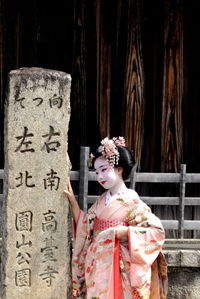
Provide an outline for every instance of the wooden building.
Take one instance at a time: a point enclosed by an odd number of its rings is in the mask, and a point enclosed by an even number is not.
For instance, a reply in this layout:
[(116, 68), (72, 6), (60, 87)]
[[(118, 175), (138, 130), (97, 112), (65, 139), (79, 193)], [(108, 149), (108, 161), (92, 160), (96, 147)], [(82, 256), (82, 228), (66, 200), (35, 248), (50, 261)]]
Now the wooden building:
[(180, 170), (180, 163), (186, 163), (188, 172), (199, 172), (200, 158), (200, 106), (199, 93), (200, 71), (200, 47), (198, 41), (198, 35), (200, 26), (199, 9), (199, 2), (194, 0), (157, 0), (153, 1), (143, 0), (59, 0), (55, 2), (32, 0), (0, 0), (0, 75), (1, 79), (0, 106), (0, 154), (0, 168), (4, 168), (3, 153), (3, 127), (4, 105), (7, 89), (8, 71), (22, 67), (40, 67), (64, 71), (71, 74), (72, 78), (71, 105), (71, 118), (69, 134), (69, 153), (74, 169), (78, 168), (80, 145), (95, 147), (96, 142), (106, 136), (125, 136), (127, 143), (134, 151), (139, 171), (175, 172)]

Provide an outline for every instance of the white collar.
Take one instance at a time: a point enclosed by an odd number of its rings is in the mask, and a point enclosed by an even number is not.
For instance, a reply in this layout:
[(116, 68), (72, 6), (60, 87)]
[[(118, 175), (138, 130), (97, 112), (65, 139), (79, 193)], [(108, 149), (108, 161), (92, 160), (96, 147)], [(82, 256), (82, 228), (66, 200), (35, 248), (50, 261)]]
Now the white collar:
[(111, 191), (107, 191), (105, 199), (105, 204), (106, 206), (111, 202), (113, 197), (110, 192)]

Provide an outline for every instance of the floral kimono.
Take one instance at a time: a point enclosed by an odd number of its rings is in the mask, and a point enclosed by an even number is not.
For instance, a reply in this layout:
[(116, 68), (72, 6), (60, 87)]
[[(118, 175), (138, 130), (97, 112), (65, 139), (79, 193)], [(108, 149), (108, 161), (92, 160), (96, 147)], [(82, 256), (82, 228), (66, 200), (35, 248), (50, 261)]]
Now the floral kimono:
[[(140, 200), (137, 193), (131, 189), (127, 189), (126, 191), (113, 196), (111, 202), (105, 206), (105, 192), (89, 210), (86, 216), (81, 210), (76, 226), (76, 237), (73, 255), (72, 276), (73, 274), (73, 294), (72, 298), (93, 299), (166, 299), (167, 280), (167, 269), (165, 260), (162, 253), (162, 246), (164, 242), (164, 230), (160, 221), (152, 212), (144, 202)], [(118, 240), (115, 236), (115, 227), (118, 225), (126, 225), (128, 228), (128, 236), (127, 241)]]

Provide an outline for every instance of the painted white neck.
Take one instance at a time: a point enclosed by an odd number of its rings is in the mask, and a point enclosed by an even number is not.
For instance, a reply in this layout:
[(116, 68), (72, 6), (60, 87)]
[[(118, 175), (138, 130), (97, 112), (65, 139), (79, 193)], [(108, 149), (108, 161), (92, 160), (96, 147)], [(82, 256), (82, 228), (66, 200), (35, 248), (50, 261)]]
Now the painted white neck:
[(126, 190), (127, 190), (127, 188), (123, 180), (124, 179), (120, 179), (118, 183), (111, 188), (109, 190), (112, 196), (118, 193), (120, 193)]

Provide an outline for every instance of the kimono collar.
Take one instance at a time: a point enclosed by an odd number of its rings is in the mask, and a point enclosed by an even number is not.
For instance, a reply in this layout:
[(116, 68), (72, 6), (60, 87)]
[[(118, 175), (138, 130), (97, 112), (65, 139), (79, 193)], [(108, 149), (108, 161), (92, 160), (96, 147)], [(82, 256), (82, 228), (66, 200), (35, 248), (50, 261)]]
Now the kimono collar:
[(105, 198), (105, 204), (106, 206), (110, 203), (112, 199), (112, 195), (111, 195), (110, 191), (107, 191)]

